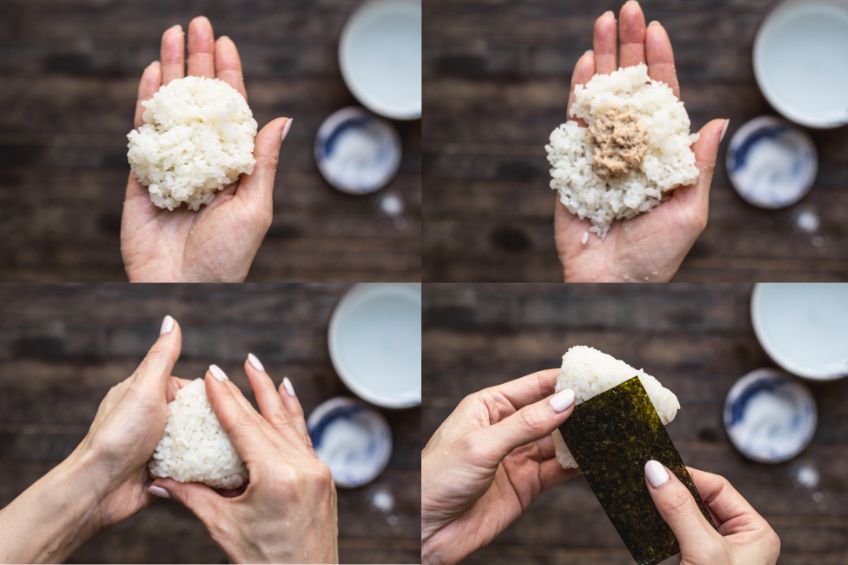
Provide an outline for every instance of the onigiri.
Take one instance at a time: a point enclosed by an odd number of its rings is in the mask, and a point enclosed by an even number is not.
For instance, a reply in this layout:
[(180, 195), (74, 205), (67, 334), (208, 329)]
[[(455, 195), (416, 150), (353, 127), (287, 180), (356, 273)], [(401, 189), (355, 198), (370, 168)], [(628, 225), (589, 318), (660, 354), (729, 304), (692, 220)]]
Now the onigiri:
[[(556, 382), (556, 391), (570, 389), (574, 391), (575, 404), (579, 404), (632, 378), (638, 376), (661, 420), (664, 426), (673, 421), (680, 407), (679, 401), (674, 393), (665, 387), (654, 377), (594, 348), (586, 346), (574, 346), (567, 351), (563, 357), (562, 366)], [(557, 461), (565, 468), (579, 468), (560, 433), (557, 429), (553, 434)]]
[[(666, 193), (678, 187), (694, 183), (699, 175), (692, 146), (699, 136), (690, 132), (690, 120), (683, 104), (668, 85), (649, 77), (646, 65), (640, 64), (605, 74), (595, 75), (587, 84), (576, 86), (570, 120), (554, 129), (545, 147), (552, 177), (550, 188), (559, 192), (561, 202), (571, 213), (592, 223), (589, 231), (603, 238), (614, 221), (632, 218), (659, 205)], [(581, 120), (588, 127), (583, 127), (575, 120)]]
[(151, 201), (156, 207), (171, 210), (184, 205), (191, 210), (196, 210), (212, 201), (217, 191), (236, 181), (241, 174), (250, 174), (255, 164), (254, 141), (257, 131), (257, 124), (245, 99), (238, 91), (222, 80), (195, 76), (172, 80), (158, 90), (151, 99), (144, 101), (143, 125), (128, 133), (128, 159), (132, 170), (143, 185), (147, 186)]
[(247, 481), (248, 475), (246, 467), (223, 429), (208, 400), (204, 380), (196, 379), (178, 391), (175, 398), (168, 406), (168, 418), (164, 434), (157, 446), (148, 465), (149, 472), (153, 477), (171, 478), (180, 482), (199, 482), (215, 488), (232, 489), (240, 487)]

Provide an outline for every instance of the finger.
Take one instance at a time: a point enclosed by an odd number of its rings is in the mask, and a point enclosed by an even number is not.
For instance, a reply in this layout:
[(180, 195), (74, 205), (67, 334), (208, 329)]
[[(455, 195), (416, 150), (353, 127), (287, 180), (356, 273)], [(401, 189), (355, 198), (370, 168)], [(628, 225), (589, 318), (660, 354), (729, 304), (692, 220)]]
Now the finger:
[(550, 397), (524, 407), (513, 414), (494, 424), (477, 432), (477, 439), (483, 459), (480, 464), (495, 467), (514, 449), (549, 435), (565, 421), (573, 411), (574, 393), (569, 388)]
[(288, 413), (293, 426), (298, 432), (301, 438), (306, 445), (312, 447), (312, 442), (308, 430), (303, 409), (296, 395), (294, 387), (291, 381), (288, 377), (284, 377), (278, 389), (279, 394)]
[(647, 28), (645, 35), (645, 55), (647, 63), (649, 76), (668, 85), (673, 91), (676, 97), (680, 98), (680, 89), (676, 71), (673, 51), (670, 39), (665, 29), (659, 22), (653, 21)]
[(137, 386), (153, 394), (160, 390), (163, 398), (167, 396), (168, 381), (181, 350), (181, 330), (179, 324), (170, 316), (165, 316), (160, 327), (160, 336), (154, 344), (133, 374), (133, 386)]
[(741, 494), (722, 476), (691, 468), (687, 468), (704, 502), (719, 522), (723, 523), (743, 515), (752, 515), (760, 518), (760, 516)]
[(219, 79), (227, 83), (238, 91), (246, 99), (247, 95), (243, 77), (242, 66), (238, 50), (234, 42), (228, 36), (222, 36), (215, 41), (215, 53), (214, 60), (216, 76)]
[(555, 457), (556, 453), (555, 444), (552, 435), (548, 435), (536, 441), (536, 454), (537, 460), (542, 461)]
[(615, 17), (612, 11), (607, 11), (596, 20), (594, 28), (593, 47), (596, 69), (597, 74), (607, 74), (616, 70), (616, 24)]
[(571, 116), (571, 110), (574, 100), (576, 85), (583, 85), (589, 82), (595, 73), (595, 60), (593, 51), (589, 50), (580, 57), (575, 65), (572, 75), (567, 106), (567, 118)]
[(620, 37), (620, 67), (627, 67), (645, 63), (645, 42), (646, 26), (644, 14), (640, 5), (636, 0), (630, 0), (622, 6), (620, 13), (619, 31)]
[(154, 61), (145, 68), (139, 83), (134, 120), (134, 127), (140, 127), (143, 123), (143, 118), (144, 108), (142, 103), (152, 97), (160, 87), (162, 79), (160, 61)]
[(553, 459), (542, 462), (539, 466), (539, 479), (543, 490), (547, 489), (580, 474), (579, 469), (564, 469), (557, 460)]
[(664, 520), (668, 524), (678, 541), (683, 553), (689, 547), (696, 547), (718, 534), (706, 520), (692, 495), (676, 476), (659, 462), (651, 460), (646, 463), (645, 472), (647, 487), (657, 509)]
[(160, 58), (162, 69), (162, 84), (167, 84), (171, 81), (176, 79), (183, 78), (185, 71), (185, 60), (184, 31), (180, 25), (174, 25), (163, 33), (160, 49)]
[(244, 369), (259, 408), (259, 412), (271, 425), (276, 430), (283, 435), (287, 436), (292, 430), (290, 419), (273, 382), (260, 361), (254, 354), (250, 353), (244, 364)]
[(261, 454), (264, 443), (264, 436), (252, 414), (240, 403), (233, 391), (233, 387), (228, 386), (229, 379), (219, 367), (211, 365), (205, 376), (205, 382), (208, 399), (223, 429), (242, 459), (246, 462)]
[(180, 378), (172, 375), (168, 381), (167, 398), (167, 402), (172, 402), (176, 397), (177, 392), (183, 387), (191, 383), (191, 380)]
[(181, 483), (172, 479), (158, 478), (147, 489), (148, 493), (156, 497), (175, 500), (190, 510), (205, 524), (211, 524), (215, 522), (226, 499), (218, 494), (214, 489), (199, 483)]
[(188, 33), (188, 75), (215, 78), (215, 45), (213, 28), (209, 20), (204, 16), (194, 17), (190, 23)]
[(485, 389), (480, 392), (495, 394), (506, 397), (516, 409), (539, 401), (554, 393), (556, 381), (560, 369), (548, 369), (539, 371), (511, 381)]
[(273, 193), (281, 146), (290, 129), (292, 122), (292, 118), (277, 118), (264, 126), (256, 136), (254, 154), (256, 162), (253, 172), (249, 175), (242, 176), (236, 196), (257, 210), (272, 214), (273, 206)]
[(689, 209), (691, 215), (702, 214), (705, 219), (708, 212), (710, 190), (719, 147), (729, 124), (729, 120), (717, 119), (709, 122), (699, 131), (699, 138), (692, 148), (695, 155), (696, 164), (700, 172), (698, 179), (693, 186), (675, 190), (675, 198), (679, 192), (684, 201), (684, 205)]

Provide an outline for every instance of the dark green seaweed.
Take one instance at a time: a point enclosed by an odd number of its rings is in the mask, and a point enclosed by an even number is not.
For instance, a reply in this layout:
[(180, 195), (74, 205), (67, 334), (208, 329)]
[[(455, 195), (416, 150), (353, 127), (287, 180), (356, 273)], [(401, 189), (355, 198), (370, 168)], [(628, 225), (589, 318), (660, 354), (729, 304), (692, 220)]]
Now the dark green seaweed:
[(560, 428), (567, 445), (596, 496), (630, 552), (639, 564), (652, 565), (679, 553), (679, 546), (671, 530), (656, 510), (644, 479), (644, 464), (651, 459), (659, 461), (672, 471), (689, 489), (708, 521), (713, 522), (679, 454), (675, 448), (638, 377), (635, 377), (576, 406), (572, 415)]

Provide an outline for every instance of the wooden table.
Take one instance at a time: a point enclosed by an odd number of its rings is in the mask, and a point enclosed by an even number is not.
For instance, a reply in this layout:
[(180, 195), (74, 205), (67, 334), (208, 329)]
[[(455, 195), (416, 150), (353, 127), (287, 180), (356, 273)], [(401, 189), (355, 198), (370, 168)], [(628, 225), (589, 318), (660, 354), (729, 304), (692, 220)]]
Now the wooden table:
[[(756, 340), (749, 318), (749, 285), (598, 286), (582, 285), (454, 285), (431, 285), (425, 288), (423, 378), (425, 405), (421, 430), (425, 442), (464, 395), (542, 369), (561, 366), (560, 356), (572, 345), (589, 344), (650, 372), (678, 395), (683, 409), (667, 429), (688, 465), (726, 476), (771, 523), (782, 539), (781, 564), (840, 564), (848, 562), (848, 402), (848, 381), (809, 384), (818, 404), (819, 423), (812, 445), (795, 460), (779, 465), (756, 464), (743, 458), (730, 444), (720, 420), (725, 395), (736, 380), (753, 369), (774, 366)], [(582, 476), (544, 492), (527, 511), (490, 546), (471, 557), (470, 563), (628, 563), (632, 560)], [(820, 476), (817, 487), (807, 489), (796, 480), (801, 466), (811, 466)]]
[[(555, 196), (550, 189), (544, 146), (552, 129), (563, 121), (571, 70), (578, 57), (591, 47), (593, 20), (607, 9), (619, 10), (622, 0), (427, 0), (424, 33), (424, 93), (425, 279), (436, 281), (561, 281), (561, 270), (554, 247), (552, 225)], [(721, 149), (711, 195), (709, 225), (680, 269), (678, 281), (846, 280), (848, 271), (848, 128), (827, 132), (811, 132), (819, 153), (819, 175), (812, 192), (797, 205), (785, 211), (769, 212), (747, 205), (730, 186), (724, 167), (726, 142)], [(643, 2), (648, 20), (658, 19), (666, 26), (675, 48), (684, 100), (695, 128), (718, 116), (731, 118), (730, 135), (749, 118), (774, 113), (761, 95), (753, 77), (751, 54), (754, 34), (774, 0), (652, 0)], [(802, 210), (817, 214), (821, 226), (810, 235), (799, 228), (797, 219)]]
[[(131, 128), (138, 79), (144, 67), (158, 57), (160, 36), (166, 28), (179, 22), (185, 29), (193, 15), (208, 15), (218, 35), (229, 34), (240, 48), (252, 110), (261, 126), (278, 115), (296, 118), (282, 152), (276, 187), (274, 222), (255, 261), (250, 278), (259, 281), (307, 280), (315, 281), (420, 280), (420, 121), (396, 123), (405, 152), (398, 177), (380, 193), (363, 197), (343, 196), (322, 179), (313, 160), (313, 139), (322, 120), (337, 109), (357, 103), (345, 86), (337, 65), (337, 40), (343, 23), (360, 2), (352, 0), (252, 0), (248, 2), (174, 2), (170, 0), (11, 0), (4, 2), (0, 32), (0, 281), (125, 281), (119, 250), (120, 219), (127, 174), (126, 135)], [(393, 217), (382, 211), (382, 199), (389, 194), (399, 198), (404, 211)]]
[[(327, 349), (326, 330), (331, 311), (347, 287), (341, 285), (139, 286), (122, 284), (90, 286), (0, 286), (0, 299), (5, 311), (0, 320), (0, 473), (0, 508), (69, 454), (84, 435), (106, 390), (129, 375), (157, 337), (161, 318), (168, 312), (180, 321), (184, 336), (183, 351), (174, 373), (187, 378), (201, 378), (208, 364), (217, 362), (251, 398), (241, 366), (248, 351), (257, 354), (276, 381), (289, 375), (307, 414), (324, 400), (337, 395), (351, 395), (334, 372)], [(341, 560), (349, 562), (417, 562), (420, 558), (420, 409), (385, 412), (394, 436), (394, 450), (387, 470), (373, 483), (357, 490), (338, 490)], [(85, 544), (72, 557), (71, 562), (224, 563), (225, 558), (198, 520), (176, 503), (158, 500), (149, 508)], [(384, 513), (371, 502), (376, 492), (391, 493), (395, 506)]]

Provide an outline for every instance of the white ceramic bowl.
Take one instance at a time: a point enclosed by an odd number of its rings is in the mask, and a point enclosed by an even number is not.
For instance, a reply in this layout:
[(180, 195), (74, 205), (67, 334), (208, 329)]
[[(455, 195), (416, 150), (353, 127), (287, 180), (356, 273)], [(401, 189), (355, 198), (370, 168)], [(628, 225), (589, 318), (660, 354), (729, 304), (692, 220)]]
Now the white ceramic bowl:
[(342, 75), (348, 87), (359, 102), (377, 114), (393, 119), (404, 120), (420, 118), (422, 103), (422, 9), (420, 0), (371, 0), (358, 8), (346, 23), (341, 35), (339, 46), (339, 60)]
[(754, 330), (763, 348), (774, 361), (790, 373), (813, 380), (832, 380), (848, 375), (848, 284), (830, 283), (759, 283), (754, 288), (751, 300), (751, 314)]
[(848, 124), (848, 22), (848, 0), (785, 0), (768, 15), (759, 29), (754, 43), (753, 58), (755, 76), (763, 94), (775, 109), (792, 121), (812, 128), (833, 128)]
[(337, 306), (330, 321), (328, 341), (331, 359), (337, 373), (350, 390), (364, 400), (386, 408), (405, 408), (419, 405), (421, 401), (421, 285), (416, 283), (369, 283), (357, 285), (343, 297)]

